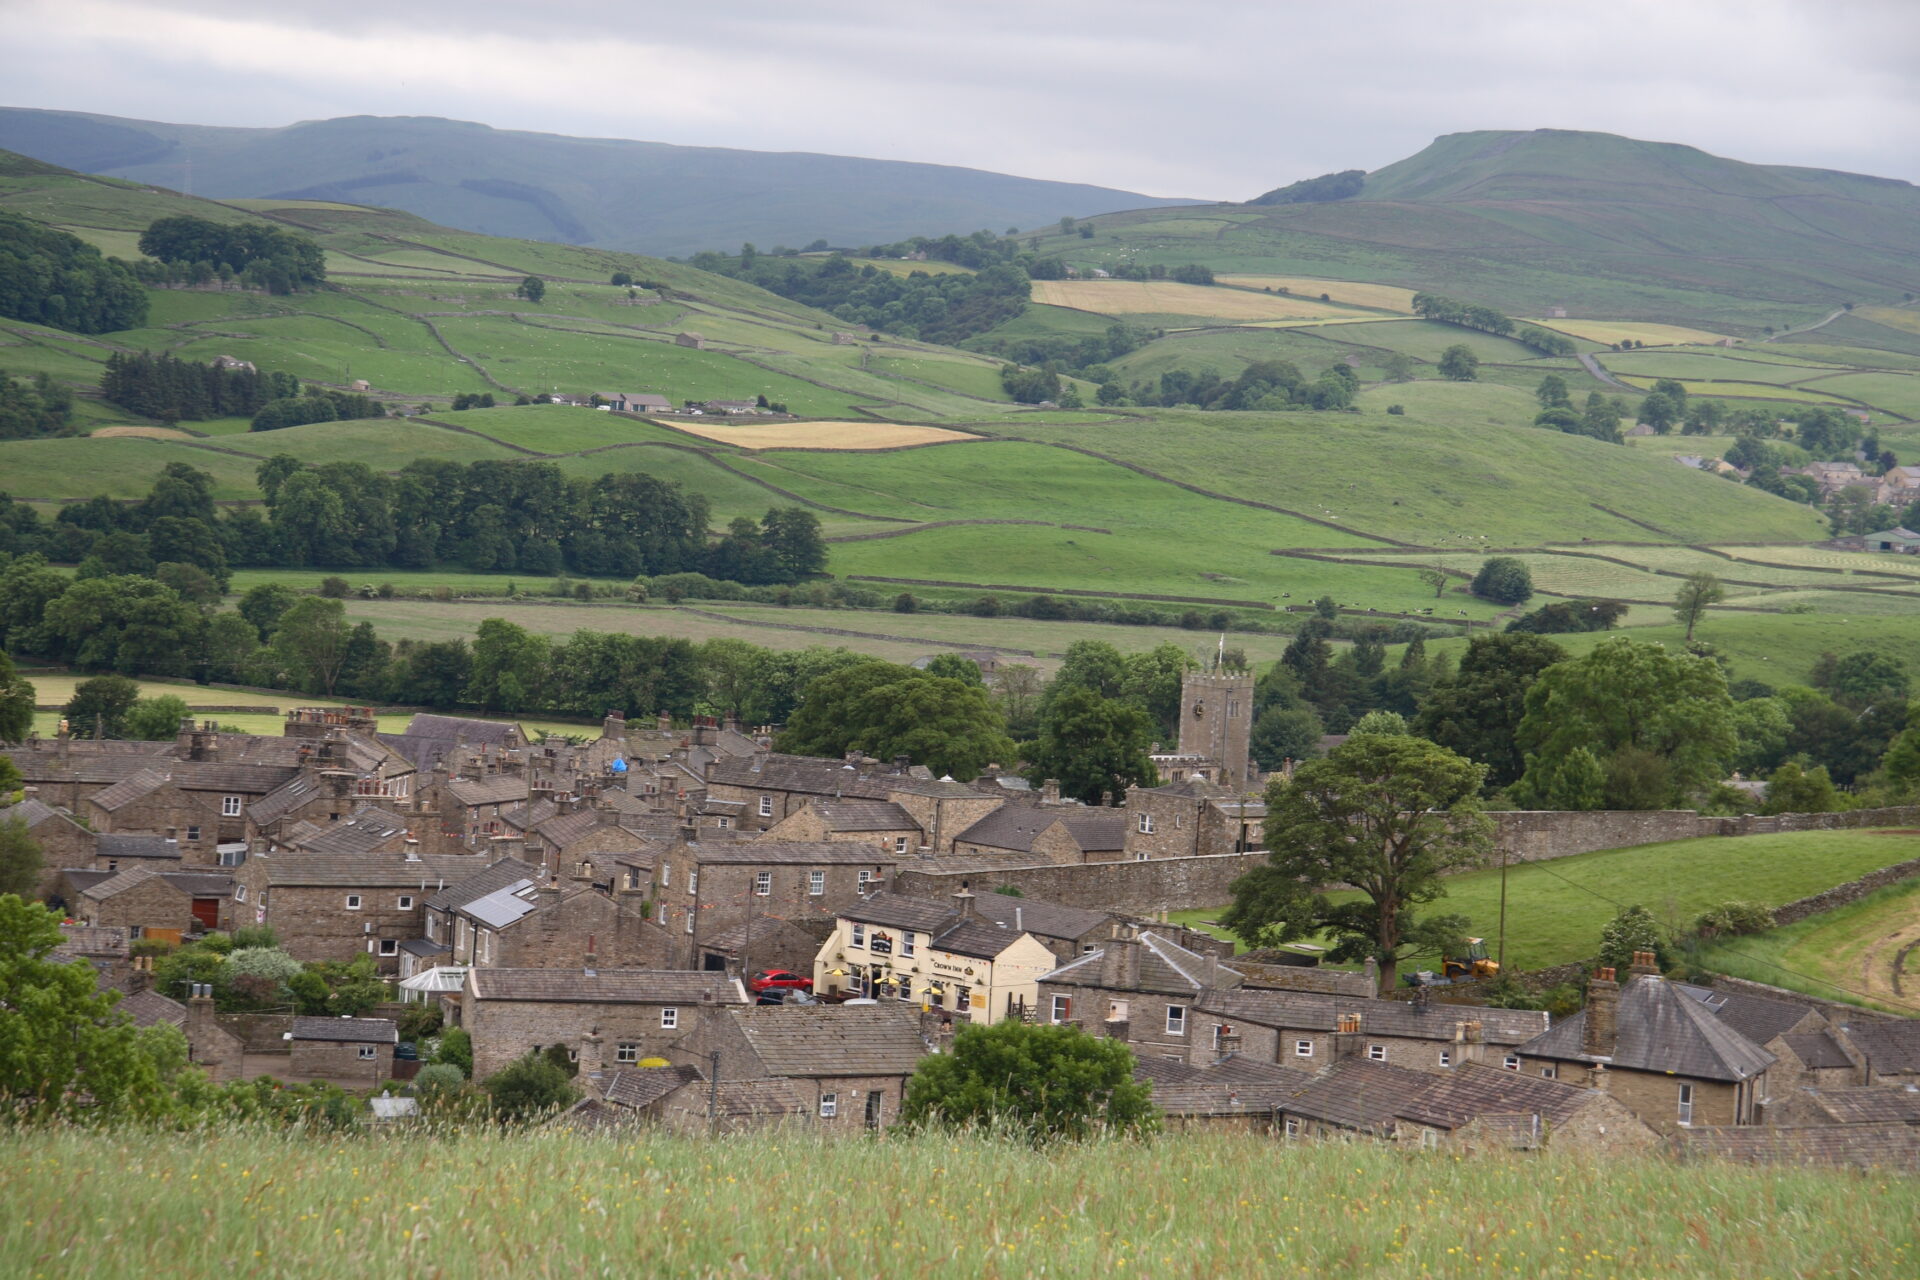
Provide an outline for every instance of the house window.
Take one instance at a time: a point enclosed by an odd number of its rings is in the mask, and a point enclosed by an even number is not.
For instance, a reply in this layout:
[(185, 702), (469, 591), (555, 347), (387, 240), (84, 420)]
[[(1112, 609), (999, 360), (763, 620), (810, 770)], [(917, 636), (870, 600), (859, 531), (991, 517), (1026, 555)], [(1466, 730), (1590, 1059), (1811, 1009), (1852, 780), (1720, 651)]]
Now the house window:
[(1450, 1067), (1452, 1063), (1450, 1050), (1443, 1049), (1438, 1052), (1438, 1065), (1442, 1067)]
[(414, 904), (414, 898), (410, 895), (399, 895), (396, 901), (396, 908), (403, 911), (407, 910), (411, 910)]
[(970, 1011), (972, 1004), (972, 988), (965, 986), (956, 987), (956, 1011), (965, 1012)]
[(762, 817), (773, 817), (773, 798), (769, 795), (761, 795), (759, 799), (758, 814)]
[(663, 1030), (672, 1030), (677, 1029), (678, 1012), (676, 1007), (666, 1007), (661, 1009), (660, 1020), (660, 1025)]
[(223, 817), (236, 817), (242, 814), (243, 797), (235, 795), (223, 796), (221, 812)]
[(1381, 1044), (1368, 1044), (1367, 1056), (1370, 1061), (1382, 1062), (1386, 1061), (1387, 1055), (1385, 1046)]
[(399, 951), (399, 944), (397, 940), (389, 939), (381, 939), (379, 943), (378, 954), (382, 956), (397, 956)]
[(1520, 1058), (1515, 1055), (1508, 1055), (1504, 1057), (1503, 1064), (1505, 1069), (1516, 1072), (1520, 1070)]
[(661, 867), (661, 883), (662, 887), (671, 887), (671, 863), (663, 863)]
[(621, 1042), (616, 1045), (615, 1063), (628, 1064), (636, 1063), (638, 1059), (639, 1047), (635, 1042)]
[(849, 946), (853, 948), (866, 948), (866, 925), (859, 923), (853, 923), (850, 927), (850, 937)]
[(358, 1047), (358, 1057), (363, 1060), (371, 1060), (376, 1058), (376, 1048), (371, 1045), (362, 1045)]
[(755, 875), (753, 891), (756, 896), (769, 896), (772, 888), (772, 872), (763, 870)]
[(361, 896), (356, 894), (350, 894), (345, 896), (345, 909), (350, 910), (360, 910), (362, 903)]
[(692, 911), (686, 913), (685, 932), (690, 935), (694, 932), (694, 915)]
[(1215, 1024), (1213, 1031), (1213, 1049), (1217, 1052), (1223, 1048), (1227, 1039), (1234, 1034), (1233, 1027), (1229, 1024)]
[(1542, 1078), (1549, 1079), (1557, 1079), (1557, 1066), (1552, 1064), (1542, 1066), (1540, 1074)]
[(626, 872), (625, 883), (627, 888), (633, 890), (640, 889), (640, 875), (638, 867), (629, 867)]
[(698, 873), (697, 869), (692, 869), (688, 871), (687, 884), (687, 891), (690, 896), (697, 896), (698, 878)]
[(1149, 852), (1143, 849), (1135, 854), (1137, 861), (1144, 861), (1149, 860)]
[(908, 849), (909, 840), (907, 836), (895, 836), (893, 842), (893, 849), (896, 854), (905, 854)]
[(483, 963), (491, 963), (491, 931), (482, 930), (479, 935), (480, 949), (480, 957)]
[(857, 872), (856, 884), (857, 892), (864, 896), (870, 889), (874, 875), (869, 871), (862, 869)]
[(1439, 1132), (1431, 1127), (1423, 1127), (1421, 1138), (1421, 1145), (1427, 1149), (1437, 1149), (1439, 1145)]
[(819, 896), (824, 895), (826, 886), (826, 873), (822, 871), (809, 871), (808, 876), (808, 892), (810, 896)]
[(898, 984), (898, 998), (902, 1001), (912, 1001), (914, 997), (911, 977), (905, 973), (896, 975), (896, 980)]
[(245, 885), (236, 885), (234, 892), (235, 902), (245, 902), (247, 897), (247, 890)]
[(732, 824), (732, 820), (730, 816), (721, 815), (716, 817), (715, 824), (716, 828), (723, 830), (730, 829)]
[(1300, 1119), (1289, 1115), (1284, 1121), (1284, 1135), (1288, 1138), (1299, 1138), (1302, 1133), (1302, 1123)]
[(186, 828), (186, 839), (191, 842), (198, 842), (201, 838), (201, 828), (198, 826), (190, 826)]
[(1137, 830), (1143, 834), (1151, 834), (1154, 830), (1153, 818), (1151, 814), (1143, 812), (1137, 816)]
[(1296, 1039), (1294, 1046), (1295, 1056), (1301, 1058), (1312, 1058), (1314, 1054), (1314, 1042), (1310, 1039)]
[(1693, 1110), (1694, 1089), (1691, 1084), (1682, 1083), (1678, 1085), (1678, 1115), (1679, 1123), (1686, 1125), (1691, 1125)]
[(1053, 995), (1051, 1002), (1051, 1022), (1055, 1024), (1062, 1024), (1068, 1022), (1071, 1016), (1071, 997), (1064, 995)]
[(1166, 1012), (1165, 1026), (1167, 1035), (1184, 1035), (1186, 1028), (1186, 1007), (1177, 1005), (1168, 1005)]
[(915, 935), (910, 930), (901, 934), (899, 954), (904, 958), (912, 958), (915, 953)]
[(819, 1107), (819, 1116), (823, 1119), (834, 1119), (837, 1114), (837, 1094), (831, 1093), (824, 1093), (820, 1096)]

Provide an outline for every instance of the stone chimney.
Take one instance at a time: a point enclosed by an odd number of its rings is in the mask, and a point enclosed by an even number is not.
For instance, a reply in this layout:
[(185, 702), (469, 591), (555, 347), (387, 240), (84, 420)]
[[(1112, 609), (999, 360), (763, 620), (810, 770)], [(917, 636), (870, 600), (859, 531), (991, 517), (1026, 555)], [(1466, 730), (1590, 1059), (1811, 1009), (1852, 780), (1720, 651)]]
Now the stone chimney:
[(599, 1077), (603, 1071), (603, 1037), (598, 1034), (598, 1028), (594, 1028), (581, 1035), (577, 1052), (579, 1077), (584, 1080)]
[(715, 729), (705, 716), (697, 719), (692, 728), (691, 742), (694, 747), (707, 747), (713, 744), (715, 737)]
[(1239, 1053), (1243, 1044), (1243, 1036), (1230, 1024), (1222, 1024), (1219, 1028), (1215, 1048), (1215, 1062), (1221, 1062)]
[(1602, 966), (1588, 983), (1586, 1008), (1583, 1017), (1581, 1052), (1590, 1056), (1611, 1058), (1616, 1045), (1618, 1009), (1620, 988), (1615, 980), (1615, 969)]
[(1132, 927), (1115, 924), (1112, 928), (1112, 935), (1103, 948), (1100, 966), (1100, 979), (1102, 987), (1118, 990), (1131, 990), (1137, 988), (1139, 981), (1141, 944)]
[(1205, 955), (1205, 961), (1202, 979), (1203, 988), (1210, 991), (1218, 989), (1220, 982), (1220, 967), (1218, 953), (1209, 950)]
[(742, 724), (737, 713), (731, 711), (724, 717), (723, 727), (726, 732), (741, 733)]
[(1041, 804), (1057, 804), (1060, 800), (1060, 785), (1057, 779), (1047, 779), (1042, 782), (1041, 799)]
[(952, 897), (961, 920), (965, 922), (977, 919), (976, 898), (971, 892), (967, 882), (962, 882), (960, 889)]
[(656, 731), (661, 734), (671, 734), (673, 726), (670, 713), (663, 711), (658, 713), (656, 720)]
[(1333, 1056), (1336, 1061), (1357, 1057), (1360, 1052), (1362, 1025), (1362, 1015), (1356, 1012), (1337, 1014), (1333, 1047)]
[(1630, 978), (1647, 977), (1659, 977), (1660, 973), (1654, 951), (1635, 951), (1629, 971)]
[(624, 711), (618, 710), (610, 710), (603, 721), (602, 730), (602, 737), (620, 740), (624, 740), (627, 735), (626, 721)]

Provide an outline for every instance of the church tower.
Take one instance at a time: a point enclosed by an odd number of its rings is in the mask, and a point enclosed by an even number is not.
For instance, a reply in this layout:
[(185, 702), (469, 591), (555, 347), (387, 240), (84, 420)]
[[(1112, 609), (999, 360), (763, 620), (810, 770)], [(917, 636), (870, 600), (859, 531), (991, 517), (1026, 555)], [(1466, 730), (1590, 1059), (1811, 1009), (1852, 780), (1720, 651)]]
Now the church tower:
[(1183, 678), (1178, 749), (1181, 754), (1202, 756), (1220, 766), (1222, 785), (1241, 791), (1251, 784), (1250, 741), (1254, 680), (1250, 672), (1234, 673), (1215, 668), (1212, 672), (1190, 672)]

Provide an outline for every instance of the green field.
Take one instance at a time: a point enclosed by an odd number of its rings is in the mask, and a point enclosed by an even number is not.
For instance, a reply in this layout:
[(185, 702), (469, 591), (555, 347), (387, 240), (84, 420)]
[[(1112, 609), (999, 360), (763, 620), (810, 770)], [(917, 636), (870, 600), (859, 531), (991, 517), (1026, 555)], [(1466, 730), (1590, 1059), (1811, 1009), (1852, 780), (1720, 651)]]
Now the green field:
[(1920, 953), (1909, 953), (1902, 968), (1903, 986), (1897, 993), (1892, 985), (1895, 968), (1906, 945), (1920, 938), (1920, 878), (1888, 886), (1854, 903), (1761, 934), (1706, 944), (1698, 960), (1709, 969), (1826, 998), (1867, 1005), (1908, 1016), (1920, 1015)]
[[(0, 1249), (24, 1278), (255, 1274), (288, 1277), (433, 1273), (489, 1279), (530, 1274), (792, 1277), (887, 1276), (967, 1277), (1171, 1275), (1717, 1277), (1908, 1274), (1916, 1246), (1913, 1176), (1534, 1153), (1470, 1159), (1374, 1144), (1283, 1144), (1267, 1137), (1173, 1134), (1147, 1145), (1112, 1141), (1044, 1150), (973, 1136), (846, 1141), (791, 1135), (689, 1141), (650, 1134), (593, 1137), (562, 1132), (385, 1135), (373, 1141), (233, 1132), (175, 1134), (10, 1130), (5, 1139)], [(878, 1161), (896, 1183), (890, 1207), (876, 1216), (872, 1173)]]

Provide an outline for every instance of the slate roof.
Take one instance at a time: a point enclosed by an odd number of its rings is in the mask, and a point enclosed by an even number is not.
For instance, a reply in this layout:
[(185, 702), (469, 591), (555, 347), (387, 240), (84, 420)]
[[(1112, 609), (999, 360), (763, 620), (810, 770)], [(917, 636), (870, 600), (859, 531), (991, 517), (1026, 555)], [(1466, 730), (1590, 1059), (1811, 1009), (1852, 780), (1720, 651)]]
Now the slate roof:
[(411, 955), (426, 958), (449, 953), (452, 949), (448, 944), (423, 938), (401, 940), (399, 945), (401, 950)]
[(512, 858), (504, 858), (478, 869), (428, 896), (423, 903), (427, 909), (442, 911), (454, 910), (504, 887), (534, 875), (538, 869)]
[(169, 783), (171, 776), (161, 768), (143, 767), (91, 795), (88, 799), (99, 808), (112, 812), (145, 798)]
[(177, 841), (160, 835), (106, 833), (95, 836), (95, 856), (110, 859), (139, 858), (178, 860), (181, 854)]
[(1434, 1077), (1426, 1073), (1366, 1060), (1346, 1060), (1322, 1070), (1281, 1104), (1284, 1111), (1345, 1128), (1378, 1132), (1390, 1129), (1394, 1118), (1402, 1114), (1425, 1090)]
[(750, 754), (715, 761), (708, 782), (744, 788), (862, 799), (886, 800), (890, 784), (906, 782), (906, 778), (896, 775), (878, 777), (865, 774), (849, 764), (813, 757), (770, 753), (766, 755)]
[(522, 803), (501, 810), (499, 817), (503, 825), (522, 832), (530, 830), (559, 813), (559, 806), (549, 797), (544, 796), (529, 803)]
[(1776, 1037), (1790, 1031), (1814, 1012), (1810, 1006), (1733, 991), (1727, 991), (1687, 984), (1673, 984), (1683, 993), (1699, 1001), (1715, 1014), (1723, 1024), (1731, 1028), (1756, 1045), (1764, 1046)]
[(1011, 927), (1003, 927), (978, 919), (956, 922), (931, 936), (929, 948), (952, 954), (987, 960), (997, 957), (1020, 937)]
[(348, 817), (320, 828), (316, 834), (300, 836), (289, 835), (289, 841), (303, 851), (318, 854), (368, 854), (408, 831), (408, 819), (371, 805), (357, 810)]
[(701, 864), (864, 865), (890, 865), (896, 862), (895, 857), (870, 846), (848, 842), (793, 842), (757, 839), (726, 842), (697, 841), (685, 847), (694, 859)]
[(230, 895), (234, 886), (234, 880), (230, 874), (207, 871), (164, 871), (159, 874), (163, 880), (182, 892), (197, 897)]
[(878, 1006), (817, 1005), (813, 1006), (757, 1006), (729, 1012), (768, 1075), (787, 1077), (909, 1076), (929, 1051), (920, 1033), (920, 1014), (917, 1006), (885, 1004)]
[(1468, 1063), (1448, 1072), (1428, 1075), (1429, 1085), (1398, 1112), (1399, 1116), (1434, 1128), (1455, 1129), (1479, 1117), (1490, 1115), (1538, 1115), (1551, 1126), (1569, 1122), (1580, 1109), (1599, 1094), (1595, 1090), (1477, 1063)]
[[(715, 1091), (714, 1102), (718, 1115), (725, 1118), (746, 1119), (782, 1116), (811, 1117), (814, 1113), (816, 1101), (814, 1092), (799, 1080), (782, 1078), (732, 1081), (722, 1080)], [(700, 1098), (703, 1108), (706, 1098)]]
[(470, 806), (515, 802), (524, 804), (528, 799), (530, 792), (529, 780), (523, 775), (511, 773), (495, 773), (477, 779), (455, 778), (448, 780), (446, 791), (460, 804)]
[(296, 1016), (292, 1021), (292, 1039), (296, 1041), (324, 1041), (328, 1042), (392, 1044), (398, 1041), (397, 1023), (388, 1019), (342, 1017)]
[(563, 850), (579, 839), (600, 829), (607, 824), (603, 824), (600, 813), (591, 808), (580, 808), (571, 813), (561, 814), (539, 823), (535, 829), (541, 837)]
[(607, 1102), (631, 1108), (643, 1108), (665, 1097), (676, 1089), (703, 1078), (700, 1071), (690, 1066), (669, 1066), (649, 1068), (622, 1067), (606, 1078), (601, 1090)]
[(247, 794), (263, 797), (279, 787), (295, 773), (294, 766), (207, 761), (176, 761), (167, 762), (164, 766), (175, 786), (183, 790), (214, 791)]
[(1452, 1042), (1460, 1022), (1475, 1021), (1481, 1023), (1481, 1039), (1486, 1043), (1509, 1046), (1523, 1045), (1537, 1038), (1548, 1027), (1549, 1019), (1545, 1012), (1431, 1004), (1423, 1006), (1407, 1002), (1307, 992), (1241, 987), (1235, 990), (1218, 990), (1205, 994), (1196, 1005), (1200, 1010), (1236, 1021), (1283, 1029), (1325, 1032), (1335, 1031), (1341, 1015), (1360, 1015), (1360, 1034)]
[(184, 1026), (187, 1016), (187, 1007), (150, 989), (123, 997), (114, 1007), (127, 1014), (136, 1027), (145, 1028), (159, 1025)]
[(1736, 1082), (1760, 1074), (1776, 1061), (1775, 1056), (1724, 1024), (1701, 1003), (1661, 978), (1643, 975), (1628, 980), (1619, 993), (1616, 1042), (1611, 1055), (1590, 1055), (1581, 1048), (1586, 1009), (1518, 1047), (1522, 1055), (1555, 1060), (1604, 1063), (1611, 1068), (1650, 1071), (1700, 1079)]
[(611, 1003), (660, 1005), (745, 1004), (747, 999), (739, 980), (720, 973), (679, 970), (601, 969), (590, 974), (578, 969), (475, 968), (469, 971), (469, 985), (478, 998), (519, 1001)]
[[(1138, 982), (1130, 989), (1161, 994), (1193, 995), (1204, 990), (1209, 968), (1208, 957), (1187, 949), (1152, 931), (1143, 931), (1138, 939), (1141, 950)], [(1101, 965), (1105, 947), (1066, 963), (1040, 978), (1040, 982), (1102, 988)], [(1217, 968), (1216, 982), (1222, 987), (1238, 987), (1244, 977), (1239, 971), (1221, 963)]]
[(1778, 1038), (1808, 1069), (1851, 1068), (1853, 1064), (1837, 1041), (1826, 1030), (1816, 1032), (1787, 1034)]
[(19, 803), (0, 810), (0, 824), (17, 820), (23, 822), (30, 830), (51, 818), (66, 816), (59, 810), (43, 802), (36, 797), (30, 797)]
[(1878, 1074), (1920, 1074), (1920, 1021), (1901, 1019), (1884, 1020), (1859, 1018), (1841, 1027), (1855, 1047), (1867, 1057), (1869, 1068)]
[(1063, 824), (1082, 850), (1108, 852), (1124, 848), (1129, 819), (1125, 810), (1102, 809), (1043, 808), (1008, 803), (974, 823), (956, 837), (959, 842), (1030, 853), (1037, 838), (1057, 824)]
[(37, 746), (13, 748), (2, 753), (12, 760), (27, 784), (56, 782), (95, 785), (111, 784), (154, 765), (157, 757), (172, 749), (172, 742), (123, 743), (109, 740), (79, 740), (70, 742), (68, 757), (63, 758), (57, 743), (43, 739)]
[(297, 852), (258, 855), (251, 861), (265, 867), (265, 878), (269, 886), (367, 888), (416, 888), (428, 892), (470, 877), (475, 869), (485, 864), (479, 857), (457, 855), (422, 855), (412, 861), (400, 854), (326, 854)]
[(1769, 1126), (1692, 1127), (1679, 1129), (1669, 1138), (1670, 1150), (1682, 1159), (1719, 1158), (1741, 1163), (1798, 1166), (1829, 1166), (1920, 1171), (1920, 1128), (1909, 1124), (1848, 1124), (1803, 1127)]
[(321, 781), (316, 777), (303, 771), (250, 806), (249, 816), (256, 825), (264, 826), (280, 820), (311, 799), (321, 794)]
[(888, 801), (843, 801), (816, 801), (815, 808), (828, 830), (840, 832), (878, 832), (919, 831), (919, 823), (896, 803)]
[[(981, 893), (974, 897), (974, 910), (979, 918), (1010, 931), (1017, 928), (1041, 937), (1075, 940), (1099, 929), (1113, 918), (1107, 913), (996, 893)], [(889, 892), (877, 892), (838, 913), (849, 920), (932, 933), (958, 918), (952, 898), (924, 898)]]
[(1164, 1113), (1189, 1117), (1255, 1114), (1281, 1107), (1310, 1080), (1306, 1072), (1234, 1057), (1204, 1069), (1162, 1059), (1141, 1058), (1135, 1069), (1135, 1080), (1152, 1080), (1152, 1103)]
[(1819, 1108), (1839, 1123), (1903, 1123), (1920, 1126), (1920, 1090), (1902, 1086), (1874, 1086), (1870, 1087), (1815, 1090), (1805, 1091)]
[[(430, 713), (416, 713), (410, 720), (405, 736), (412, 737), (453, 740), (463, 737), (469, 745), (493, 744), (497, 745), (508, 741), (511, 734), (520, 728), (516, 723), (447, 716)], [(526, 739), (525, 731), (520, 731), (521, 739)]]
[(144, 865), (137, 865), (120, 871), (82, 891), (84, 896), (98, 900), (105, 900), (140, 887), (160, 878), (159, 873)]
[(773, 941), (782, 934), (790, 932), (806, 936), (817, 946), (820, 939), (792, 922), (772, 916), (757, 916), (752, 919), (701, 937), (700, 946), (702, 950), (726, 953), (736, 955), (751, 942), (755, 944)]
[(63, 924), (61, 928), (62, 940), (55, 950), (55, 955), (92, 956), (126, 956), (131, 948), (126, 928), (116, 927), (69, 925)]

